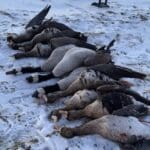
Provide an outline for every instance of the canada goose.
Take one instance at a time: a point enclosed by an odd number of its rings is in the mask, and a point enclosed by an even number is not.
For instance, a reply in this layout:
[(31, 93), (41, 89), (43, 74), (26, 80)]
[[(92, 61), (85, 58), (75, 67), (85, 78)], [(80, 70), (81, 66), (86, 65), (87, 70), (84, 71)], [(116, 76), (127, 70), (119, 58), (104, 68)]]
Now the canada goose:
[[(19, 70), (19, 73), (24, 73), (41, 72), (45, 71), (50, 72), (51, 72), (54, 66), (58, 63), (57, 68), (57, 70), (59, 70), (58, 68), (63, 65), (63, 63), (68, 62), (68, 64), (70, 64), (70, 68), (66, 68), (68, 69), (75, 68), (80, 66), (80, 64), (87, 66), (89, 66), (97, 64), (112, 63), (110, 52), (109, 50), (112, 45), (113, 47), (113, 44), (115, 40), (112, 40), (108, 45), (105, 50), (98, 52), (93, 51), (91, 50), (93, 47), (93, 49), (97, 47), (94, 46), (86, 43), (81, 43), (75, 40), (77, 40), (78, 39), (73, 39), (73, 40), (67, 37), (65, 39), (66, 45), (69, 40), (74, 44), (75, 42), (76, 44), (81, 47), (70, 47), (70, 45), (67, 45), (60, 47), (62, 43), (63, 46), (64, 41), (64, 36), (63, 39), (59, 38), (55, 40), (56, 39), (51, 40), (54, 41), (51, 43), (53, 43), (52, 47), (59, 47), (55, 49), (52, 54), (46, 62), (46, 63), (41, 66), (43, 67), (35, 67), (37, 68), (31, 67), (25, 67), (21, 68), (18, 70), (14, 69), (11, 71), (6, 72), (6, 74), (17, 74)], [(45, 56), (49, 55), (50, 51), (48, 47), (42, 47), (41, 43), (40, 45), (39, 43), (36, 48), (35, 46), (33, 49), (33, 51), (26, 53), (20, 54), (14, 57), (24, 57), (24, 54), (26, 57), (30, 57), (30, 55), (35, 56), (40, 56), (47, 57)], [(48, 76), (50, 78), (55, 77), (56, 76), (51, 73), (45, 76), (46, 80)], [(62, 67), (61, 70), (59, 72), (62, 74), (66, 73), (66, 70), (62, 72)], [(74, 60), (73, 63), (71, 57), (74, 59), (78, 57), (78, 61)], [(91, 49), (81, 48), (82, 47), (90, 47)], [(52, 66), (51, 62), (52, 60), (54, 64)], [(62, 75), (56, 75), (57, 76), (56, 77), (60, 77)], [(71, 61), (71, 64), (69, 62), (67, 61)], [(40, 48), (42, 49), (40, 52)], [(74, 57), (75, 55), (75, 58), (73, 58)]]
[[(137, 117), (149, 114), (148, 108), (143, 105), (136, 105), (129, 96), (123, 93), (111, 93), (104, 95), (101, 100), (99, 99), (88, 105), (84, 108), (79, 110), (68, 110), (70, 111), (63, 110), (59, 110), (59, 115), (61, 114), (65, 114), (66, 118), (66, 119), (71, 120), (79, 119), (84, 117), (92, 119), (96, 119), (101, 117), (105, 115), (112, 114), (122, 116), (132, 116), (130, 115)], [(119, 98), (115, 100), (114, 98)]]
[(48, 36), (49, 37), (50, 35), (49, 42), (53, 35), (54, 35), (62, 31), (58, 30), (60, 29), (54, 28), (48, 28), (46, 29), (45, 29), (41, 32), (35, 35), (34, 36), (30, 41), (27, 41), (19, 43), (14, 43), (11, 45), (13, 49), (20, 50), (24, 52), (26, 52), (31, 51), (34, 46), (39, 43), (46, 44), (48, 44), (48, 40), (46, 40)]
[[(56, 111), (55, 110), (51, 117), (57, 118), (58, 115), (60, 119), (61, 113), (65, 115), (68, 120), (80, 119), (78, 118), (87, 117), (92, 119), (96, 119), (108, 114), (112, 114), (112, 113), (116, 115), (118, 114), (120, 115), (129, 116), (132, 112), (132, 115), (137, 116), (143, 115), (147, 115), (148, 113), (148, 108), (143, 105), (136, 105), (136, 99), (134, 99), (130, 96), (124, 93), (116, 92), (109, 92), (111, 93), (106, 93), (102, 95), (100, 95), (98, 99), (90, 104), (88, 105), (84, 108), (77, 110), (75, 110), (75, 107), (73, 107), (77, 105), (78, 101), (77, 102), (72, 104), (73, 110), (68, 110), (64, 108)], [(125, 108), (124, 108), (125, 106), (130, 106)]]
[[(60, 37), (56, 38), (52, 38), (50, 41), (50, 43), (46, 44), (47, 45), (39, 43), (35, 45), (31, 51), (27, 52), (17, 53), (13, 55), (15, 59), (18, 59), (28, 57), (45, 57), (45, 53), (44, 49), (46, 49), (43, 47), (47, 47), (46, 48), (48, 52), (48, 56), (47, 54), (46, 57), (49, 57), (52, 51), (59, 47), (72, 44), (76, 46), (82, 47), (83, 48), (87, 48), (93, 50), (97, 50), (97, 47), (96, 46), (85, 42), (78, 39), (77, 39), (70, 37)], [(42, 46), (37, 46), (40, 45)]]
[[(40, 72), (50, 72), (49, 76), (50, 78), (61, 77), (67, 73), (68, 73), (77, 68), (83, 66), (87, 66), (89, 61), (89, 59), (93, 58), (93, 62), (89, 64), (92, 65), (94, 65), (100, 63), (109, 63), (111, 60), (111, 55), (108, 53), (99, 52), (99, 53), (94, 51), (90, 49), (73, 46), (72, 45), (70, 49), (70, 45), (62, 47), (58, 47), (60, 48), (54, 50), (50, 57), (48, 59), (42, 66), (36, 67), (37, 68), (39, 68)], [(35, 68), (34, 67), (29, 67), (20, 68), (22, 73), (27, 73), (34, 72)], [(14, 70), (7, 72), (7, 74), (16, 74), (17, 71), (14, 68)], [(44, 52), (42, 50), (41, 55), (46, 55), (46, 53), (42, 53)], [(27, 68), (31, 68), (30, 70)], [(33, 72), (32, 69), (32, 68), (33, 68)]]
[(44, 29), (51, 28), (55, 28), (61, 31), (66, 30), (71, 30), (71, 31), (73, 30), (64, 24), (54, 21), (53, 21), (50, 19), (45, 21), (39, 26), (36, 25), (28, 28), (22, 33), (21, 34), (9, 33), (7, 37), (7, 41), (9, 42), (9, 46), (13, 48), (17, 48), (14, 45), (14, 43), (20, 43), (32, 40), (33, 37), (37, 34), (41, 33)]
[[(41, 98), (42, 95), (47, 95), (45, 101), (49, 103), (53, 102), (62, 97), (68, 96), (73, 94), (79, 90), (88, 89), (95, 89), (99, 86), (107, 82), (107, 84), (122, 84), (121, 82), (117, 81), (114, 80), (106, 75), (102, 74), (103, 73), (96, 72), (92, 70), (84, 70), (79, 76), (78, 78), (71, 83), (68, 87), (68, 88), (63, 91), (59, 91), (60, 89), (58, 84), (51, 86), (46, 86), (42, 88), (40, 88), (36, 91), (33, 93), (33, 97), (40, 98)], [(53, 87), (57, 87), (57, 90), (55, 88), (53, 91)], [(52, 92), (53, 92), (55, 93), (49, 93)], [(54, 91), (58, 91), (56, 92), (54, 92)]]
[[(80, 100), (82, 103), (82, 99), (77, 100), (76, 103), (72, 103), (71, 99), (66, 102), (70, 102), (71, 106), (71, 109), (68, 109), (67, 104), (65, 108), (54, 111), (54, 112), (52, 115), (56, 118), (58, 115), (60, 119), (61, 113), (65, 114), (65, 115), (69, 120), (78, 118), (85, 117), (95, 118), (104, 115), (103, 113), (112, 113), (115, 115), (129, 116), (132, 113), (133, 116), (138, 117), (142, 115), (146, 115), (150, 112), (148, 112), (148, 108), (141, 104), (138, 104), (137, 106), (137, 101), (141, 102), (145, 104), (150, 105), (150, 101), (147, 99), (143, 97), (134, 91), (132, 90), (116, 84), (108, 84), (107, 82), (97, 88), (97, 92), (95, 92), (99, 95), (99, 99), (80, 110), (67, 111), (69, 110), (78, 108), (79, 110), (78, 103), (80, 104)], [(86, 95), (84, 96), (88, 98), (89, 100), (90, 96)], [(73, 97), (77, 99), (79, 97)], [(123, 107), (126, 106), (129, 105), (128, 107)]]
[[(75, 92), (84, 88), (90, 88), (94, 87), (94, 88), (98, 86), (103, 82), (101, 81), (113, 81), (118, 80), (124, 77), (136, 78), (143, 79), (147, 76), (146, 75), (132, 70), (127, 68), (111, 64), (101, 64), (94, 66), (90, 67), (82, 73), (81, 74), (65, 91), (60, 91), (59, 94), (57, 92), (48, 95), (49, 99), (57, 98), (72, 94)], [(52, 92), (51, 90), (51, 86), (48, 86), (41, 89), (42, 88), (38, 89), (42, 91), (42, 93), (45, 92), (45, 94)], [(39, 93), (40, 92), (36, 92), (34, 93)], [(51, 77), (50, 75), (49, 79)], [(35, 94), (37, 95), (39, 94)]]
[(122, 93), (110, 93), (103, 95), (103, 96), (92, 103), (88, 105), (85, 108), (78, 110), (63, 111), (67, 113), (66, 118), (66, 119), (71, 120), (79, 119), (85, 117), (91, 118), (92, 119), (96, 119), (101, 117), (105, 115), (111, 114), (114, 111), (118, 109), (120, 109), (127, 105), (133, 104), (129, 96), (126, 95)]
[(66, 138), (72, 138), (75, 136), (79, 136), (93, 134), (98, 134), (104, 137), (105, 138), (118, 142), (123, 143), (127, 143), (132, 144), (137, 142), (141, 140), (150, 140), (150, 127), (143, 122), (139, 121), (137, 118), (133, 117), (127, 117), (111, 115), (107, 115), (100, 118), (96, 119), (77, 127), (71, 128), (66, 127), (58, 128), (57, 128), (61, 135)]
[(39, 32), (38, 30), (38, 26), (41, 25), (45, 17), (49, 11), (51, 7), (52, 6), (48, 5), (46, 7), (39, 12), (36, 16), (32, 18), (26, 26), (25, 28), (27, 29), (22, 33), (19, 35), (18, 35), (14, 33), (9, 33), (7, 39), (8, 42), (10, 42), (10, 46), (14, 43), (12, 42), (16, 42), (20, 43), (21, 42), (30, 40), (33, 36)]
[(55, 28), (49, 28), (51, 29), (46, 29), (44, 30), (40, 33), (34, 36), (32, 40), (30, 41), (29, 41), (22, 43), (18, 43), (17, 45), (17, 42), (15, 46), (17, 49), (24, 50), (25, 52), (29, 51), (38, 43), (48, 44), (52, 38), (62, 37), (67, 36), (65, 37), (70, 37), (75, 38), (81, 40), (85, 42), (87, 41), (87, 37), (83, 34), (82, 33), (71, 30), (67, 30), (61, 31)]
[(56, 121), (61, 118), (61, 114), (60, 111), (64, 111), (75, 110), (81, 109), (85, 107), (89, 104), (91, 103), (98, 98), (98, 95), (96, 91), (92, 90), (89, 90), (85, 89), (83, 90), (77, 91), (70, 99), (66, 101), (65, 106), (66, 107), (62, 108), (52, 111), (51, 115), (50, 113), (50, 118), (52, 118)]

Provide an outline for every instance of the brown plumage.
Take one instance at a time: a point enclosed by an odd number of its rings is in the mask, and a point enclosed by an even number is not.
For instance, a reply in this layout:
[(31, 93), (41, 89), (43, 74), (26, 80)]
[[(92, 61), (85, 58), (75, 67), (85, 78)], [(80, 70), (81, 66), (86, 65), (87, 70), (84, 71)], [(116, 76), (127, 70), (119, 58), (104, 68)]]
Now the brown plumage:
[[(132, 104), (133, 104), (132, 98), (129, 96), (123, 93), (119, 93), (112, 92), (114, 93), (108, 93), (98, 97), (100, 98), (98, 99), (85, 107), (85, 108), (78, 110), (74, 110), (66, 111), (67, 118), (68, 120), (72, 120), (79, 119), (84, 117), (94, 119), (96, 119), (108, 114), (112, 114), (115, 111), (119, 109), (121, 109), (125, 106)], [(63, 111), (62, 113), (64, 113)]]
[(78, 127), (70, 128), (65, 127), (59, 128), (60, 133), (63, 137), (70, 138), (74, 137), (75, 136), (79, 136), (93, 134), (98, 134), (102, 136), (111, 140), (123, 143), (128, 143), (132, 144), (137, 142), (141, 140), (149, 140), (150, 138), (150, 127), (144, 124), (144, 122), (139, 121), (137, 118), (133, 117), (126, 117), (110, 115), (106, 115), (106, 116), (91, 121)]
[(102, 85), (104, 86), (100, 86), (97, 90), (98, 90), (100, 94), (104, 94), (110, 92), (120, 92), (131, 96), (135, 98), (135, 100), (143, 103), (147, 105), (150, 105), (150, 100), (149, 100), (145, 98), (135, 91), (132, 90), (128, 88), (124, 88), (123, 86), (117, 85)]
[(32, 40), (31, 41), (23, 42), (25, 43), (20, 43), (16, 44), (16, 47), (19, 47), (17, 48), (25, 51), (25, 52), (29, 51), (38, 43), (48, 44), (52, 38), (64, 37), (67, 36), (65, 37), (70, 37), (78, 39), (82, 41), (85, 41), (85, 43), (87, 39), (86, 35), (85, 37), (83, 33), (82, 35), (82, 33), (71, 30), (67, 30), (61, 31), (59, 29), (55, 28), (49, 28), (51, 29), (46, 29), (40, 33), (34, 36)]
[(89, 104), (91, 103), (98, 98), (98, 94), (93, 90), (89, 90), (85, 89), (86, 90), (82, 90), (75, 93), (71, 98), (66, 101), (65, 106), (64, 108), (59, 109), (52, 111), (52, 112), (49, 117), (49, 118), (53, 117), (51, 118), (56, 118), (57, 120), (61, 118), (61, 115), (60, 110), (61, 112), (63, 111), (67, 111), (77, 109), (75, 110), (81, 109), (85, 107)]

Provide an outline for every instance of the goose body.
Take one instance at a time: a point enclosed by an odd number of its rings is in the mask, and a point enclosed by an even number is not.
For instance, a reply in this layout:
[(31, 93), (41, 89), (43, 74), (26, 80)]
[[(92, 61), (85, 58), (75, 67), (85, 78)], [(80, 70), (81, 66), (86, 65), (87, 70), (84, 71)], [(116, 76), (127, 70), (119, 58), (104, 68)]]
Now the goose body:
[[(90, 58), (92, 58), (94, 59), (92, 63), (90, 65), (94, 65), (100, 63), (109, 63), (111, 60), (111, 55), (108, 53), (98, 53), (90, 49), (86, 48), (79, 47), (71, 45), (67, 45), (65, 46), (59, 47), (53, 51), (51, 55), (46, 62), (42, 65), (38, 67), (41, 73), (42, 72), (49, 72), (51, 77), (51, 78), (60, 77), (60, 78), (67, 74), (71, 72), (75, 69), (83, 66), (87, 66), (88, 65), (86, 60)], [(47, 50), (45, 47), (45, 51), (40, 51), (38, 48), (42, 45), (38, 45), (37, 49), (37, 53), (41, 53), (39, 54), (45, 56), (49, 53), (48, 47)], [(28, 73), (28, 67), (23, 67), (25, 68), (21, 68), (20, 70), (25, 73), (25, 72)], [(11, 71), (7, 73), (14, 74)], [(32, 53), (32, 52), (33, 51), (29, 52)], [(33, 69), (34, 71), (34, 66)], [(30, 70), (32, 70), (31, 68)]]
[[(117, 84), (117, 82), (109, 77), (105, 75), (98, 72), (96, 72), (93, 70), (92, 70), (87, 69), (82, 72), (81, 73), (78, 78), (74, 81), (72, 83), (67, 89), (63, 91), (59, 91), (54, 93), (49, 93), (47, 97), (47, 102), (53, 102), (57, 99), (61, 97), (63, 97), (74, 94), (76, 92), (79, 90), (88, 89), (95, 89), (102, 84), (107, 81), (113, 84)], [(42, 88), (42, 90), (43, 92), (44, 90), (46, 95), (48, 91), (46, 91), (45, 90), (45, 88)], [(40, 92), (37, 93), (40, 94)]]
[[(125, 92), (117, 89), (121, 88), (121, 86), (119, 85), (109, 85), (105, 83), (105, 85), (100, 85), (102, 86), (98, 87), (97, 92), (95, 90), (96, 97), (95, 96), (93, 100), (92, 97), (90, 97), (94, 95), (91, 90), (88, 90), (89, 92), (91, 91), (91, 96), (88, 92), (84, 97), (83, 99), (81, 95), (78, 95), (78, 93), (81, 94), (81, 91), (75, 93), (75, 94), (72, 98), (67, 101), (70, 105), (69, 105), (62, 109), (57, 110), (57, 114), (55, 110), (55, 112), (56, 116), (61, 114), (59, 110), (63, 110), (63, 112), (61, 112), (66, 114), (66, 118), (69, 120), (80, 119), (78, 118), (86, 117), (94, 119), (101, 117), (107, 114), (116, 114), (126, 116), (130, 116), (131, 113), (134, 116), (148, 115), (149, 111), (148, 107), (147, 107), (136, 101), (138, 101), (142, 102), (138, 98), (130, 93)], [(92, 101), (96, 99), (97, 97), (98, 99), (94, 102)], [(107, 90), (107, 92), (104, 92), (104, 90)], [(82, 103), (82, 102), (86, 102), (87, 103)], [(124, 90), (126, 90), (125, 87)], [(67, 107), (70, 106), (71, 105), (71, 107)], [(73, 99), (74, 101), (71, 100)], [(87, 100), (89, 101), (84, 101)], [(127, 106), (129, 107), (124, 107)]]
[[(48, 99), (51, 99), (52, 101), (57, 98), (65, 96), (72, 94), (77, 91), (86, 88), (95, 88), (102, 84), (103, 82), (108, 81), (112, 83), (121, 84), (121, 82), (115, 81), (125, 77), (144, 79), (146, 76), (145, 74), (134, 71), (134, 70), (119, 66), (111, 64), (98, 64), (100, 65), (90, 66), (92, 67), (87, 67), (87, 69), (81, 73), (79, 77), (64, 91), (60, 92), (53, 93), (48, 95)], [(145, 103), (149, 105), (149, 102), (144, 98), (143, 98), (138, 94), (135, 92), (129, 91), (127, 92), (131, 94), (129, 95), (136, 97), (140, 101)], [(47, 92), (45, 94), (49, 93), (48, 92), (47, 90)], [(36, 95), (38, 95), (37, 93)]]
[[(69, 37), (57, 37), (59, 38), (55, 38), (51, 39), (49, 44), (47, 44), (49, 47), (49, 54), (57, 48), (63, 46), (72, 44), (74, 45), (83, 48), (81, 47), (93, 50), (95, 50), (98, 48), (95, 45), (89, 44), (78, 39), (73, 38)], [(18, 59), (26, 57), (43, 57), (46, 56), (42, 54), (46, 52), (42, 49), (39, 48), (41, 47), (37, 47), (37, 44), (36, 44), (31, 51), (26, 52), (22, 53), (17, 53), (13, 56), (17, 59)], [(43, 44), (39, 43), (37, 43), (41, 45)], [(47, 57), (49, 56), (51, 55), (47, 55)]]
[[(100, 83), (101, 85), (103, 80), (104, 81), (116, 82), (117, 84), (121, 82), (119, 82), (114, 79), (119, 79), (123, 77), (132, 77), (144, 79), (142, 78), (146, 77), (146, 75), (132, 70), (130, 69), (119, 66), (117, 66), (109, 64), (100, 64), (93, 67), (88, 67), (88, 69), (83, 72), (68, 88), (67, 91), (65, 91), (59, 92), (57, 99), (60, 95), (64, 95), (66, 96), (68, 92), (68, 95), (79, 90), (86, 88), (90, 88), (99, 86)], [(51, 98), (57, 96), (57, 93), (53, 93), (55, 94), (50, 94), (50, 96), (47, 96)], [(64, 94), (63, 94), (61, 93), (66, 93)], [(53, 73), (55, 73), (54, 71)], [(115, 75), (116, 73), (116, 77)]]
[(150, 126), (147, 125), (137, 119), (138, 118), (132, 117), (126, 117), (111, 115), (107, 115), (105, 116), (91, 121), (83, 125), (73, 128), (69, 128), (65, 127), (61, 128), (60, 133), (63, 136), (67, 138), (71, 138), (75, 136), (87, 135), (92, 134), (98, 134), (104, 137), (105, 138), (115, 141), (123, 143), (135, 143), (141, 140), (149, 140), (150, 138)]
[[(84, 67), (84, 60), (89, 57), (94, 57), (96, 54), (96, 52), (92, 50), (84, 48), (76, 47), (70, 49), (69, 50), (64, 56), (60, 62), (56, 65), (52, 72), (55, 77), (60, 77), (67, 73), (68, 73), (77, 68), (81, 66), (82, 64)], [(64, 66), (66, 67), (63, 67)]]
[[(45, 63), (40, 66), (42, 72), (47, 72), (52, 73), (54, 77), (61, 77), (66, 74), (72, 71), (77, 68), (81, 67), (82, 66), (87, 66), (86, 60), (90, 58), (95, 58), (95, 61), (92, 62), (91, 65), (97, 63), (109, 63), (110, 60), (111, 62), (111, 58), (110, 54), (105, 53), (97, 54), (98, 53), (92, 50), (87, 48), (83, 48), (72, 45), (64, 45), (66, 46), (59, 47), (54, 50), (50, 56), (46, 61)], [(45, 55), (45, 53), (44, 53), (40, 55)], [(100, 57), (96, 59), (97, 56), (99, 56)]]
[(79, 109), (83, 108), (87, 105), (91, 103), (98, 98), (98, 95), (96, 91), (94, 90), (89, 90), (85, 89), (83, 90), (78, 91), (65, 103), (66, 107), (65, 105), (66, 110)]
[(125, 106), (133, 104), (132, 98), (127, 95), (126, 95), (123, 93), (109, 93), (102, 96), (98, 99), (92, 103), (88, 105), (84, 108), (79, 110), (72, 110), (67, 113), (68, 114), (67, 119), (71, 120), (78, 119), (83, 117), (87, 117), (92, 119), (96, 119), (108, 114), (112, 114), (115, 110), (121, 109)]
[(65, 106), (64, 108), (59, 109), (52, 111), (51, 115), (50, 113), (50, 118), (55, 118), (57, 120), (61, 118), (61, 113), (60, 111), (78, 110), (79, 109), (86, 107), (87, 105), (91, 103), (98, 98), (98, 95), (96, 91), (92, 90), (83, 89), (85, 90), (81, 90), (75, 93), (70, 99), (66, 101)]
[(17, 44), (15, 45), (19, 48), (18, 49), (24, 50), (26, 52), (31, 50), (37, 43), (41, 43), (46, 44), (50, 43), (51, 39), (55, 38), (64, 37), (68, 37), (78, 39), (82, 41), (86, 42), (87, 38), (88, 37), (84, 36), (85, 35), (79, 32), (68, 30), (60, 31), (59, 29), (55, 28), (49, 28), (51, 29), (46, 29), (40, 33), (34, 36), (32, 40), (30, 41), (29, 41), (22, 43)]
[(56, 34), (56, 35), (61, 32), (59, 29), (55, 28), (51, 28), (49, 29), (45, 29), (40, 33), (36, 34), (32, 39), (32, 40), (20, 43), (17, 43), (16, 46), (17, 49), (22, 50), (26, 52), (31, 51), (34, 46), (39, 43), (48, 44), (48, 40), (49, 42), (51, 38)]
[(7, 40), (9, 43), (11, 47), (12, 43), (20, 43), (32, 40), (33, 37), (37, 34), (41, 33), (44, 29), (51, 28), (56, 28), (61, 31), (66, 30), (71, 30), (71, 31), (73, 30), (64, 24), (54, 21), (53, 21), (50, 19), (45, 21), (40, 25), (38, 25), (40, 26), (36, 25), (29, 27), (20, 34), (13, 34), (15, 33), (8, 34), (7, 39)]

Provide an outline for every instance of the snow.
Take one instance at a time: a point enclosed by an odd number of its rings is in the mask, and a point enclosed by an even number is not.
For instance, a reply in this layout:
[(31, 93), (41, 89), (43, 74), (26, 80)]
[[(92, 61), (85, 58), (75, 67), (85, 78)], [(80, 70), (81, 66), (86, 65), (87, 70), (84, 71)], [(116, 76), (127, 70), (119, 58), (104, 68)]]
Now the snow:
[[(41, 104), (36, 100), (31, 97), (31, 93), (40, 86), (51, 84), (55, 82), (55, 80), (32, 85), (25, 82), (25, 77), (29, 75), (9, 76), (4, 75), (6, 71), (14, 67), (32, 65), (36, 66), (42, 63), (45, 60), (33, 59), (25, 59), (14, 61), (10, 56), (16, 52), (9, 48), (6, 43), (6, 37), (8, 32), (16, 32), (18, 33), (23, 30), (23, 25), (47, 4), (52, 4), (52, 8), (48, 16), (60, 21), (68, 25), (74, 29), (83, 32), (89, 36), (88, 41), (97, 45), (106, 44), (111, 40), (116, 37), (117, 41), (112, 51), (113, 57), (116, 64), (132, 68), (150, 75), (150, 49), (149, 45), (150, 33), (150, 0), (144, 0), (140, 1), (134, 0), (109, 0), (110, 8), (100, 9), (90, 6), (93, 0), (82, 1), (78, 0), (13, 0), (14, 1), (6, 0), (0, 0), (0, 18), (1, 22), (0, 27), (0, 149), (4, 150), (7, 149), (24, 149), (30, 147), (34, 150), (42, 150), (45, 148), (52, 150), (84, 150), (88, 149), (97, 150), (115, 150), (119, 149), (118, 144), (105, 139), (97, 135), (78, 137), (69, 140), (61, 137), (59, 134), (53, 134), (53, 129), (54, 123), (47, 119), (48, 114), (55, 108), (62, 106), (61, 102), (50, 105), (45, 105)], [(133, 88), (144, 96), (150, 98), (150, 82), (147, 80), (143, 81), (135, 79), (129, 80), (134, 84)], [(70, 122), (63, 120), (59, 123), (61, 124), (71, 126), (82, 123), (83, 121)]]

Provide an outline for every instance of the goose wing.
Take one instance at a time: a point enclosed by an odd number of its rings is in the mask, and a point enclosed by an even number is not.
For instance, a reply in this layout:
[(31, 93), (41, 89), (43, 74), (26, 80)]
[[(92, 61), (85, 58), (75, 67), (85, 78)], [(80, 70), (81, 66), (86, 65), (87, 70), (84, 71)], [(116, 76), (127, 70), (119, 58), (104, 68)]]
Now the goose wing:
[(25, 29), (26, 27), (26, 29), (35, 25), (40, 25), (44, 19), (45, 17), (48, 13), (51, 7), (52, 6), (48, 5), (46, 7), (39, 12), (36, 16), (32, 18), (26, 26)]

